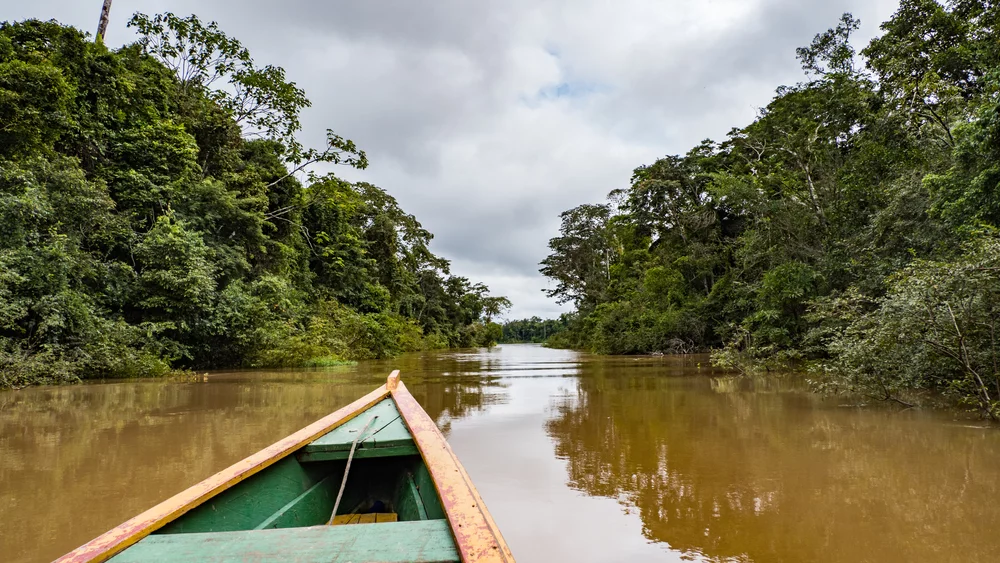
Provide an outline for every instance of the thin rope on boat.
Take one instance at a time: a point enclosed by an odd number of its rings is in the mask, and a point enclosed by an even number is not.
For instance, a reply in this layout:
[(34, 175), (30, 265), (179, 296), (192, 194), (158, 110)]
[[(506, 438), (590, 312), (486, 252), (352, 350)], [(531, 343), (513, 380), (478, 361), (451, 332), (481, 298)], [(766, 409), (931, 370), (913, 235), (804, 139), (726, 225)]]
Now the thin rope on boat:
[(339, 492), (336, 499), (332, 513), (327, 525), (332, 525), (335, 519), (345, 488), (354, 453), (357, 445), (369, 428), (379, 416), (375, 414), (357, 435), (352, 443)]

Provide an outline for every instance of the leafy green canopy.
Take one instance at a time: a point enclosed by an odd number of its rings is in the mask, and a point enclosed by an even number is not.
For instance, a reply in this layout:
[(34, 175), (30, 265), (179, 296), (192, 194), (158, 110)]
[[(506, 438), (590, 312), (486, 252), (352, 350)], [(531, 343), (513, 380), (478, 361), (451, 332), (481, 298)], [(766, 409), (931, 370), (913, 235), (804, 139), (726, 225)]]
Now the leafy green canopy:
[(860, 23), (849, 14), (797, 52), (808, 80), (782, 88), (751, 125), (733, 130), (721, 144), (707, 140), (684, 155), (667, 157), (636, 169), (629, 186), (611, 192), (607, 205), (583, 205), (563, 213), (561, 235), (551, 240), (541, 271), (557, 283), (548, 295), (577, 306), (575, 320), (556, 343), (608, 353), (678, 352), (713, 349), (716, 363), (743, 369), (784, 366), (790, 362), (813, 361), (825, 385), (894, 401), (914, 388), (952, 391), (986, 415), (997, 417), (1000, 382), (995, 356), (993, 287), (1000, 286), (996, 227), (1000, 225), (1000, 4), (984, 0), (903, 0), (879, 36), (858, 54), (850, 40)]
[(554, 336), (563, 332), (567, 327), (570, 321), (569, 315), (563, 314), (557, 319), (545, 319), (535, 316), (528, 319), (523, 319), (505, 322), (502, 327), (502, 336), (499, 342), (506, 343), (546, 343)]
[(101, 377), (158, 375), (176, 367), (287, 365), (390, 356), (403, 351), (431, 347), (488, 345), (499, 335), (491, 319), (510, 306), (506, 298), (490, 296), (487, 287), (450, 274), (449, 263), (428, 250), (432, 236), (383, 189), (314, 172), (315, 164), (367, 167), (367, 156), (352, 142), (329, 130), (326, 147), (304, 148), (296, 139), (308, 98), (277, 66), (258, 66), (244, 47), (213, 24), (167, 13), (154, 16), (136, 14), (129, 24), (140, 34), (137, 42), (112, 52), (74, 28), (35, 20), (0, 24), (0, 386)]

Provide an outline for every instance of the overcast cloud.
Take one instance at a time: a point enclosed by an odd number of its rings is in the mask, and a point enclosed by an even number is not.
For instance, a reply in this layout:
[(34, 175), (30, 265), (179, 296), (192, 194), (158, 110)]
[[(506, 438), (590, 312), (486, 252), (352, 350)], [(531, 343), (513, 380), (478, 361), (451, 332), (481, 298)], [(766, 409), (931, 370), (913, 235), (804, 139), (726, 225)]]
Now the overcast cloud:
[[(124, 24), (134, 11), (191, 14), (218, 22), (227, 33), (243, 41), (258, 63), (284, 66), (289, 78), (305, 89), (314, 106), (304, 113), (304, 140), (318, 146), (327, 127), (357, 142), (368, 154), (372, 165), (364, 172), (343, 171), (346, 178), (369, 181), (388, 190), (436, 236), (433, 249), (453, 262), (453, 272), (488, 284), (495, 293), (510, 296), (515, 306), (509, 317), (554, 316), (563, 310), (541, 292), (549, 283), (537, 272), (539, 261), (547, 255), (547, 240), (558, 233), (558, 213), (582, 203), (602, 201), (609, 191), (626, 185), (633, 168), (667, 154), (683, 153), (704, 138), (721, 139), (733, 127), (746, 125), (772, 97), (776, 87), (803, 79), (793, 51), (833, 24), (847, 10), (863, 20), (856, 44), (863, 45), (898, 6), (896, 0), (554, 0), (325, 1), (116, 0), (106, 41), (113, 46), (134, 39)], [(0, 20), (55, 19), (94, 33), (102, 0), (0, 0)]]

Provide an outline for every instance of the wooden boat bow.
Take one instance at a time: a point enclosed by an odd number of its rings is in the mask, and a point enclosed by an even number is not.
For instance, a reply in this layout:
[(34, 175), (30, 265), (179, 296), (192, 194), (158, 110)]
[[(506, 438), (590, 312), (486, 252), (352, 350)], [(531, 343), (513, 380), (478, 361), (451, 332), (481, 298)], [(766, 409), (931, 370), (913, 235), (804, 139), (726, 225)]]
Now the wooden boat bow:
[(218, 495), (292, 455), (390, 397), (412, 437), (434, 485), (461, 561), (465, 563), (513, 562), (514, 558), (469, 476), (434, 422), (420, 406), (401, 381), (398, 371), (393, 371), (382, 386), (342, 408), (223, 470), (101, 535), (58, 559), (57, 563), (97, 563), (109, 560)]

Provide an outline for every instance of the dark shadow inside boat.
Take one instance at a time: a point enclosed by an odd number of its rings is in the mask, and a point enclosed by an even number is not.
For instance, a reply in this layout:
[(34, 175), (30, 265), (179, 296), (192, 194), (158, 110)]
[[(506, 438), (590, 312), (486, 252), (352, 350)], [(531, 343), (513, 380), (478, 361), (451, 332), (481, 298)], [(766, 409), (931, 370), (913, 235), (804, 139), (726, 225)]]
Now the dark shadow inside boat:
[[(223, 492), (160, 530), (160, 534), (256, 530), (322, 525), (329, 523), (337, 495), (341, 487), (346, 460), (322, 461), (300, 461), (298, 456), (290, 456), (271, 467)], [(419, 455), (383, 457), (353, 460), (334, 524), (367, 523), (437, 519), (444, 518), (444, 512), (425, 465)]]

